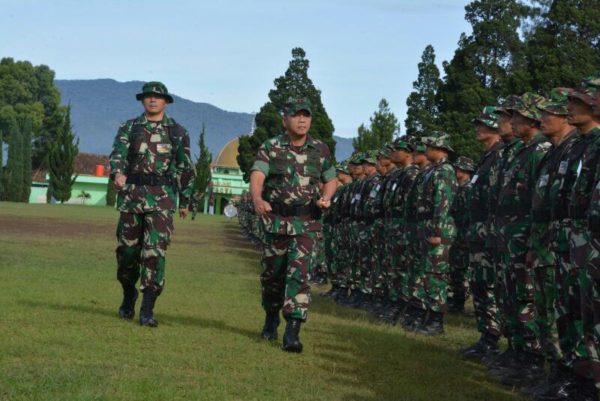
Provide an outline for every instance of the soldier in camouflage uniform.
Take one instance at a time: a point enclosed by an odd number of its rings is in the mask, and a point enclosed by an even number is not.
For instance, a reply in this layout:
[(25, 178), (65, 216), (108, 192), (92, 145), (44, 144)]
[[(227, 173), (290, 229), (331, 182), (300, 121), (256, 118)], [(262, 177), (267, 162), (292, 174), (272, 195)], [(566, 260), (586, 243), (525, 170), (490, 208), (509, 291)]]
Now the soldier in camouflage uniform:
[(420, 255), (418, 263), (414, 266), (411, 293), (411, 306), (418, 310), (412, 328), (417, 333), (427, 335), (438, 335), (443, 333), (443, 316), (447, 309), (447, 297), (449, 266), (448, 261), (450, 247), (456, 236), (456, 227), (450, 211), (457, 188), (456, 174), (454, 168), (448, 160), (448, 156), (453, 150), (450, 146), (449, 134), (438, 132), (427, 138), (426, 142), (427, 148), (426, 155), (431, 164), (426, 174), (424, 174), (421, 183), (421, 190), (415, 202), (417, 221), (417, 240), (419, 244), (418, 251)]
[[(466, 357), (479, 359), (498, 353), (498, 342), (500, 335), (500, 325), (497, 319), (498, 315), (495, 292), (496, 277), (494, 255), (491, 248), (485, 244), (491, 234), (490, 219), (491, 211), (489, 201), (493, 185), (492, 180), (493, 168), (500, 158), (504, 143), (501, 139), (500, 134), (499, 115), (495, 106), (485, 106), (480, 115), (473, 120), (476, 132), (476, 140), (482, 144), (485, 150), (471, 181), (471, 189), (468, 201), (469, 226), (468, 239), (469, 243), (470, 283), (478, 331), (482, 334), (480, 338), (473, 346), (462, 349), (461, 353)], [(508, 129), (512, 132), (510, 125)]]
[(343, 275), (342, 260), (339, 256), (343, 249), (347, 244), (344, 240), (346, 234), (342, 222), (342, 212), (341, 207), (344, 196), (348, 189), (352, 179), (347, 165), (344, 163), (337, 166), (336, 170), (337, 174), (337, 188), (332, 201), (331, 207), (324, 212), (324, 220), (329, 226), (329, 231), (325, 235), (328, 273), (332, 286), (330, 290), (322, 296), (336, 299), (343, 290), (345, 282)]
[[(329, 207), (336, 188), (335, 169), (332, 164), (328, 147), (322, 142), (308, 135), (312, 119), (311, 104), (307, 98), (291, 98), (286, 102), (283, 112), (283, 124), (287, 132), (264, 142), (259, 149), (256, 160), (251, 170), (250, 188), (256, 212), (260, 215), (265, 229), (264, 249), (262, 261), (263, 271), (261, 275), (262, 293), (262, 302), (266, 317), (262, 333), (263, 339), (276, 340), (280, 309), (287, 322), (283, 340), (283, 351), (302, 352), (302, 346), (299, 337), (301, 323), (306, 321), (310, 300), (309, 271), (317, 234), (323, 228), (318, 218), (319, 210)], [(324, 186), (321, 192), (320, 183)]]
[(136, 97), (144, 105), (144, 114), (121, 125), (116, 136), (110, 158), (111, 177), (118, 191), (117, 207), (120, 213), (117, 231), (118, 246), (116, 250), (118, 268), (117, 277), (123, 288), (123, 301), (119, 309), (119, 316), (124, 319), (133, 319), (137, 295), (136, 284), (141, 275), (140, 290), (144, 293), (140, 313), (140, 325), (155, 327), (159, 324), (154, 318), (153, 311), (156, 299), (163, 290), (165, 278), (165, 256), (173, 229), (173, 214), (179, 200), (179, 215), (183, 218), (187, 217), (189, 200), (192, 193), (194, 174), (194, 169), (190, 158), (189, 137), (186, 130), (165, 114), (166, 104), (174, 102), (165, 85), (159, 82), (148, 82)]
[(529, 385), (540, 379), (544, 373), (544, 357), (542, 351), (540, 330), (537, 319), (537, 309), (534, 302), (534, 273), (531, 265), (527, 260), (529, 245), (528, 241), (532, 225), (531, 206), (535, 178), (540, 162), (551, 146), (539, 130), (541, 114), (537, 106), (543, 97), (526, 92), (512, 108), (511, 124), (515, 133), (523, 143), (504, 170), (503, 184), (498, 195), (497, 217), (500, 240), (505, 248), (501, 256), (504, 267), (503, 277), (504, 297), (502, 304), (507, 327), (511, 337), (511, 343), (516, 352), (515, 363), (497, 370), (493, 374), (502, 378), (503, 383), (514, 385)]
[(469, 198), (472, 187), (471, 180), (471, 176), (475, 170), (475, 166), (471, 158), (462, 156), (456, 160), (454, 164), (458, 186), (455, 198), (450, 211), (455, 223), (457, 230), (457, 235), (450, 249), (449, 257), (450, 271), (450, 278), (448, 295), (449, 313), (464, 313), (465, 303), (469, 293), (469, 245), (468, 234), (470, 222), (468, 218), (469, 202)]
[[(570, 187), (571, 191), (562, 205), (567, 204), (569, 228), (563, 231), (569, 235), (570, 263), (561, 262), (561, 257), (559, 252), (559, 267), (557, 273), (557, 323), (563, 355), (561, 362), (561, 375), (555, 383), (536, 395), (540, 399), (562, 399), (597, 400), (597, 392), (593, 382), (598, 383), (598, 340), (597, 333), (599, 321), (594, 319), (598, 312), (597, 275), (597, 226), (595, 226), (597, 186), (600, 172), (598, 168), (600, 152), (600, 117), (593, 109), (598, 106), (597, 97), (598, 85), (591, 79), (584, 82), (583, 86), (568, 95), (568, 122), (577, 128), (579, 137), (561, 160), (562, 166), (558, 180), (560, 187), (553, 185), (551, 192)], [(557, 202), (563, 200), (557, 196)]]
[[(401, 244), (405, 249), (405, 257), (400, 259), (396, 275), (398, 282), (399, 296), (404, 306), (402, 312), (395, 323), (410, 331), (421, 325), (424, 316), (423, 309), (413, 306), (411, 302), (415, 271), (418, 271), (421, 258), (421, 241), (418, 237), (417, 226), (418, 226), (417, 201), (422, 195), (425, 178), (429, 172), (431, 164), (426, 155), (426, 146), (423, 142), (424, 138), (413, 141), (413, 164), (419, 168), (408, 188), (401, 184), (397, 188), (405, 188), (406, 193), (402, 208), (404, 228), (401, 239)], [(397, 195), (396, 200), (403, 199)], [(394, 210), (399, 210), (394, 206)]]

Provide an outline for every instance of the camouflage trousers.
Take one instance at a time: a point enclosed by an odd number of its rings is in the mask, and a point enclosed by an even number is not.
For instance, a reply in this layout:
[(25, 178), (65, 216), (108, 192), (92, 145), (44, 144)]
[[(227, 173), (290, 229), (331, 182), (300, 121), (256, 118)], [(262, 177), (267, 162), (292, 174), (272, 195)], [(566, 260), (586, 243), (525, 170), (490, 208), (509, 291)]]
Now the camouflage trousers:
[(582, 326), (582, 336), (575, 348), (576, 358), (574, 365), (576, 371), (594, 379), (596, 386), (600, 388), (600, 233), (592, 233), (588, 231), (585, 222), (580, 220), (574, 220), (571, 226), (570, 245), (571, 261), (578, 272), (580, 293)]
[(371, 262), (372, 280), (373, 294), (379, 297), (387, 297), (389, 290), (389, 278), (388, 271), (385, 264), (385, 242), (387, 239), (384, 234), (385, 227), (383, 219), (375, 219), (375, 220), (372, 226), (372, 233)]
[(412, 298), (412, 290), (415, 279), (415, 272), (419, 272), (422, 254), (421, 242), (418, 238), (417, 229), (417, 223), (407, 222), (405, 228), (404, 235), (401, 236), (401, 247), (404, 248), (404, 257), (399, 258), (399, 265), (397, 269), (400, 292), (400, 299), (408, 303)]
[(361, 224), (361, 228), (359, 232), (359, 260), (360, 272), (359, 287), (360, 291), (366, 294), (372, 294), (373, 290), (373, 284), (372, 280), (373, 276), (373, 249), (372, 249), (375, 236), (374, 224), (370, 222), (369, 223), (363, 222)]
[(131, 284), (135, 286), (141, 274), (141, 283), (140, 287), (142, 291), (149, 288), (160, 294), (164, 288), (165, 276), (165, 257), (167, 248), (170, 243), (173, 230), (173, 212), (168, 210), (140, 214), (124, 212), (120, 212), (116, 235), (118, 243), (116, 250), (117, 266), (117, 279), (124, 285)]
[(486, 247), (484, 242), (470, 242), (470, 248), (471, 288), (476, 321), (478, 331), (482, 334), (486, 333), (495, 336), (501, 336), (501, 324), (498, 320), (499, 316), (498, 307), (496, 301), (496, 283), (497, 279), (496, 275), (494, 259), (490, 248)]
[(262, 288), (262, 306), (267, 313), (282, 310), (283, 314), (286, 319), (290, 318), (306, 320), (311, 297), (310, 292), (310, 286), (308, 282), (312, 265), (312, 260), (317, 239), (317, 233), (312, 232), (299, 235), (293, 235), (276, 234), (266, 232), (262, 262), (263, 270), (260, 277)]
[(333, 284), (343, 288), (348, 288), (350, 285), (350, 280), (352, 273), (351, 255), (350, 253), (352, 247), (348, 244), (351, 244), (350, 222), (348, 220), (344, 220), (336, 226), (337, 228), (335, 235), (336, 249), (333, 256), (335, 263), (335, 273), (331, 280)]
[(350, 289), (355, 290), (359, 290), (361, 286), (361, 258), (362, 248), (366, 245), (361, 243), (365, 236), (364, 232), (365, 228), (363, 223), (355, 221), (351, 222), (350, 235), (350, 240), (349, 244), (356, 244), (356, 246), (351, 246), (349, 250), (350, 275), (348, 280)]
[(506, 330), (513, 347), (533, 353), (542, 354), (541, 336), (538, 317), (538, 313), (535, 303), (535, 288), (533, 268), (527, 263), (526, 258), (529, 249), (528, 240), (530, 224), (526, 223), (512, 223), (502, 227), (502, 236), (508, 247), (508, 252), (504, 252), (501, 256), (503, 265), (503, 284), (504, 295), (502, 304), (506, 325)]
[(452, 240), (447, 238), (442, 237), (442, 243), (439, 245), (432, 245), (423, 233), (419, 231), (419, 245), (421, 257), (419, 263), (416, 264), (412, 274), (411, 303), (414, 307), (421, 309), (445, 313), (447, 310), (447, 302), (449, 277), (449, 252)]
[(405, 227), (401, 219), (393, 218), (386, 224), (385, 258), (385, 263), (384, 267), (387, 271), (389, 292), (389, 299), (393, 302), (398, 302), (401, 298), (401, 284), (403, 276), (406, 276), (405, 269), (406, 249), (403, 230)]
[(469, 295), (470, 286), (469, 285), (470, 280), (469, 257), (469, 250), (468, 246), (461, 246), (456, 244), (456, 241), (451, 247), (449, 251), (449, 264), (450, 268), (449, 277), (448, 300), (449, 303), (459, 306), (464, 304)]
[(317, 232), (317, 240), (313, 249), (312, 265), (310, 270), (313, 275), (319, 274), (323, 275), (327, 275), (326, 257), (325, 250), (325, 240), (323, 232)]

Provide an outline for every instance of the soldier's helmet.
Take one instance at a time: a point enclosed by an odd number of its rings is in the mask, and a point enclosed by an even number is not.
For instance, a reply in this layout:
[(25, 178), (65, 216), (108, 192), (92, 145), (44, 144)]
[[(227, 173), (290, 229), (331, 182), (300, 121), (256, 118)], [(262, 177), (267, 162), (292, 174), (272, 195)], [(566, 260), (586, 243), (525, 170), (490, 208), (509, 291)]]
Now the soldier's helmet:
[(527, 92), (520, 96), (519, 99), (513, 106), (508, 108), (508, 109), (518, 113), (525, 117), (535, 121), (540, 121), (541, 116), (541, 112), (538, 105), (546, 100), (543, 97), (537, 94), (531, 92)]
[(450, 145), (450, 136), (448, 133), (440, 131), (436, 131), (426, 138), (424, 141), (427, 147), (430, 147), (444, 150), (448, 152), (454, 153), (453, 149)]
[(161, 82), (156, 81), (152, 81), (144, 84), (142, 88), (142, 92), (136, 94), (136, 98), (139, 102), (145, 97), (151, 95), (159, 96), (164, 98), (168, 103), (173, 103), (173, 97), (169, 93), (167, 87)]
[(308, 112), (308, 113), (312, 115), (312, 103), (308, 98), (304, 97), (289, 97), (283, 107), (283, 115), (288, 116), (292, 116), (299, 111), (304, 110)]
[(484, 107), (482, 111), (477, 117), (472, 120), (472, 123), (480, 123), (490, 128), (495, 129), (499, 129), (499, 120), (498, 107), (489, 105)]
[(549, 93), (547, 98), (540, 102), (537, 106), (541, 111), (560, 116), (567, 116), (568, 114), (567, 106), (568, 100), (568, 95), (573, 91), (568, 88), (553, 88)]
[(475, 170), (475, 165), (472, 159), (468, 157), (464, 156), (459, 156), (461, 157), (458, 157), (454, 164), (454, 167), (461, 170), (470, 172), (474, 172)]

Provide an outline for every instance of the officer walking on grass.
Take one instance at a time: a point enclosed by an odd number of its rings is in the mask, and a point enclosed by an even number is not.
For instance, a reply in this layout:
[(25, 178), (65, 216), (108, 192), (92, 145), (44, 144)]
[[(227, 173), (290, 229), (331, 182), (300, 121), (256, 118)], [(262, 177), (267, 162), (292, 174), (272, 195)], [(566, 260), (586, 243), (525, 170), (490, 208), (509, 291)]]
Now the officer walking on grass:
[(250, 189), (255, 209), (260, 216), (265, 230), (261, 280), (262, 288), (262, 304), (266, 314), (262, 337), (269, 340), (277, 340), (277, 329), (280, 323), (279, 314), (280, 309), (287, 323), (284, 335), (282, 350), (290, 352), (302, 352), (302, 346), (299, 337), (301, 323), (306, 321), (310, 300), (310, 286), (308, 282), (313, 252), (318, 233), (323, 229), (319, 217), (319, 210), (328, 208), (336, 189), (336, 173), (331, 161), (329, 149), (325, 144), (309, 135), (312, 118), (312, 105), (307, 98), (290, 98), (283, 107), (283, 125), (287, 132), (264, 142), (259, 149), (256, 160), (251, 170)]
[(121, 318), (130, 320), (134, 318), (135, 303), (138, 296), (136, 284), (141, 275), (141, 289), (143, 297), (140, 313), (140, 325), (154, 327), (158, 325), (153, 315), (154, 303), (164, 288), (165, 274), (165, 256), (173, 229), (173, 214), (179, 200), (179, 216), (184, 219), (188, 213), (188, 205), (193, 187), (194, 171), (190, 156), (189, 137), (186, 130), (165, 114), (166, 105), (174, 102), (165, 85), (159, 82), (148, 82), (136, 97), (143, 104), (144, 112), (140, 117), (126, 121), (118, 130), (110, 157), (111, 177), (118, 191), (117, 207), (120, 213), (117, 231), (118, 246), (116, 250), (118, 268), (117, 277), (123, 288), (123, 300), (118, 312)]

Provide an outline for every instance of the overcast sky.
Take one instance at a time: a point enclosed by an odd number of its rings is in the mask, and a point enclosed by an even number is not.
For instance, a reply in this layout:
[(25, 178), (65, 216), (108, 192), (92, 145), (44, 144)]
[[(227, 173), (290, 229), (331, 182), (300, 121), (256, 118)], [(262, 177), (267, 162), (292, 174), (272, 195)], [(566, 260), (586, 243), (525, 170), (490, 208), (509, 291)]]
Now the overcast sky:
[(417, 76), (417, 64), (426, 45), (432, 44), (436, 51), (438, 65), (452, 57), (461, 32), (470, 32), (470, 27), (464, 20), (464, 7), (469, 0), (309, 0), (298, 2), (279, 0), (226, 1), (90, 0), (84, 1), (62, 0), (0, 0), (0, 56), (51, 66), (58, 79), (80, 79), (111, 78), (121, 81), (140, 80), (162, 80), (174, 94), (196, 101), (206, 102), (229, 111), (257, 112), (264, 103), (276, 77), (284, 73), (291, 58), (291, 48), (303, 47), (310, 62), (309, 76), (322, 92), (323, 101), (339, 136), (355, 136), (357, 127), (371, 116), (383, 96), (401, 121), (405, 119), (406, 99)]

